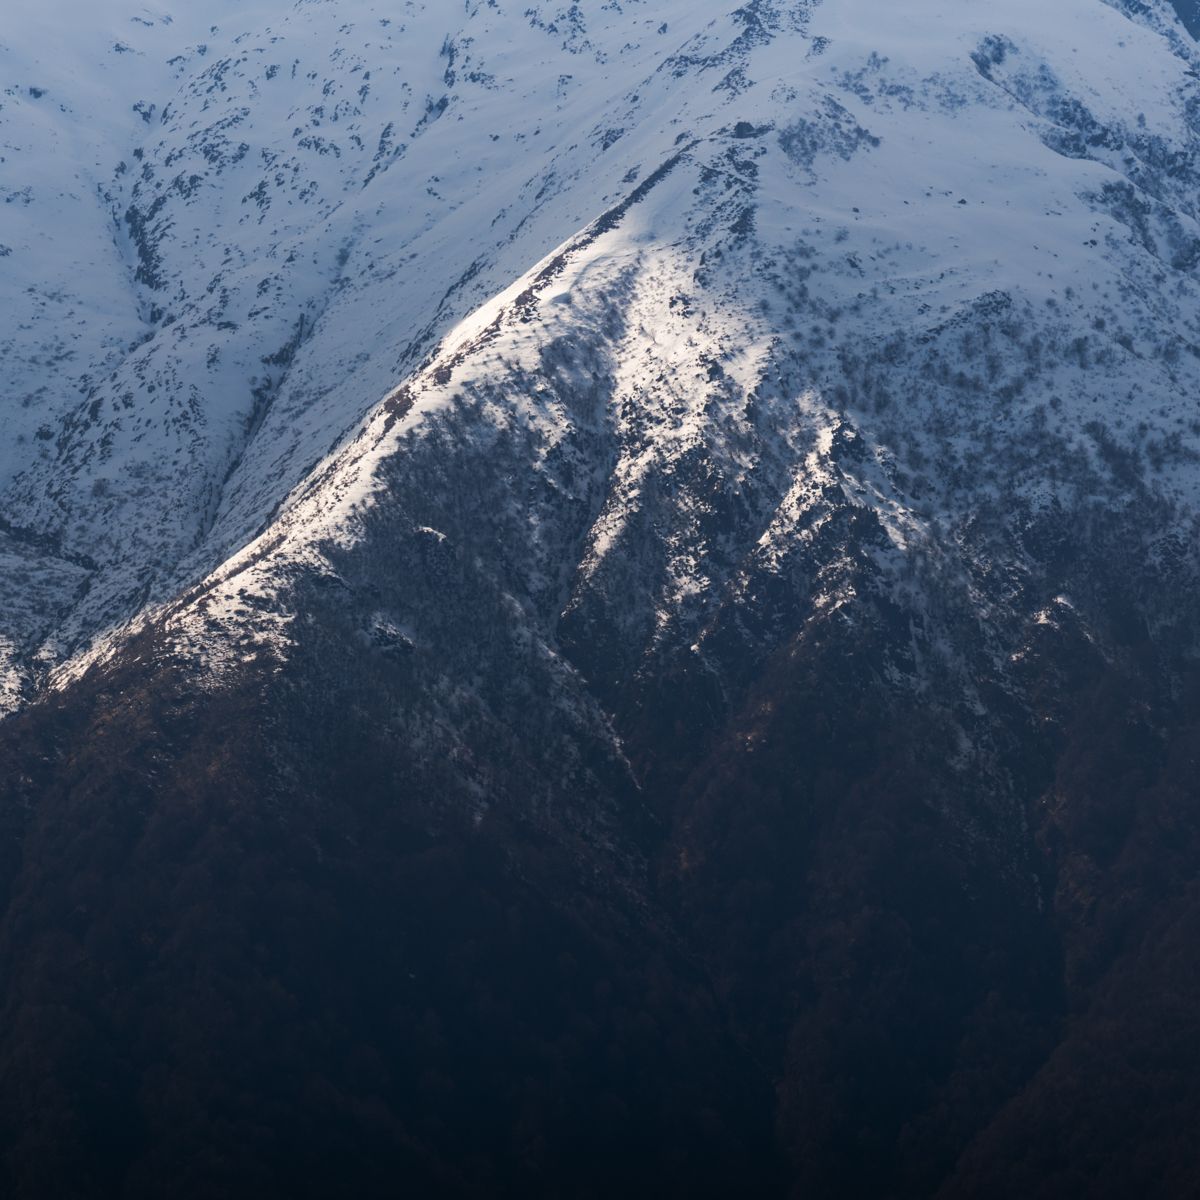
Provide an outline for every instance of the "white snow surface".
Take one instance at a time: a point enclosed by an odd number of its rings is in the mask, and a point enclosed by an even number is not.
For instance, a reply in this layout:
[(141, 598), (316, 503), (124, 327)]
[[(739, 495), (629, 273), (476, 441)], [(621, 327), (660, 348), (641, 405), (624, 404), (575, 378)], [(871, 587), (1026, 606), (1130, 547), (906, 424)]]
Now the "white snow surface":
[[(779, 563), (810, 536), (833, 483), (878, 514), (896, 556), (939, 542), (946, 488), (923, 506), (894, 464), (967, 480), (960, 491), (1058, 487), (1013, 477), (984, 447), (1045, 435), (1101, 469), (1104, 453), (1149, 456), (1144, 480), (1189, 519), (1200, 505), (1200, 288), (1200, 100), (1196, 54), (1165, 1), (1133, 14), (1106, 0), (753, 0), (615, 0), (587, 3), (266, 0), (144, 7), (115, 0), (7, 0), (0, 52), (0, 712), (76, 673), (150, 616), (169, 621), (181, 651), (226, 666), (255, 644), (286, 654), (289, 622), (284, 584), (300, 566), (320, 570), (327, 546), (353, 546), (366, 508), (380, 501), (381, 465), (468, 414), (467, 438), (520, 427), (537, 450), (512, 468), (536, 476), (579, 421), (540, 380), (548, 347), (586, 342), (598, 355), (618, 451), (576, 575), (559, 581), (530, 509), (524, 572), (531, 591), (583, 588), (627, 542), (649, 484), (702, 445), (729, 481), (770, 470), (784, 481), (754, 554)], [(667, 534), (653, 638), (666, 637), (716, 586), (719, 560), (686, 500)], [(851, 422), (868, 448), (850, 485), (827, 468), (834, 434)], [(817, 597), (822, 611), (843, 603), (835, 581)]]

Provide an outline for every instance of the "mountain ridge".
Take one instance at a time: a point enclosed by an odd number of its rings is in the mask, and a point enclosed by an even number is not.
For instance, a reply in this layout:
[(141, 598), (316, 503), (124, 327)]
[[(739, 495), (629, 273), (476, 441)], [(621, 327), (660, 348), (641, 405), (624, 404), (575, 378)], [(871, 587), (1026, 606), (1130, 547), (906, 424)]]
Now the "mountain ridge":
[[(0, 724), (4, 997), (0, 1057), (4, 1181), (13, 1195), (213, 1195), (392, 1194), (399, 1179), (443, 1195), (652, 1193), (936, 1197), (1186, 1194), (1200, 1171), (1191, 1141), (1195, 976), (1194, 789), (1200, 476), (1196, 52), (1165, 3), (938, 3), (900, 12), (869, 0), (715, 6), (467, 7), (460, 30), (419, 4), (392, 35), (371, 6), (299, 5), (191, 56), (171, 102), (134, 116), (153, 133), (115, 206), (150, 341), (81, 403), (2, 491), (11, 655), (8, 718)], [(406, 114), (363, 136), (380, 69), (367, 51), (394, 65), (386, 106)], [(171, 384), (216, 350), (202, 396)], [(10, 363), (35, 375), (53, 338)], [(293, 38), (315, 65), (283, 70)], [(207, 242), (200, 217), (225, 204)]]

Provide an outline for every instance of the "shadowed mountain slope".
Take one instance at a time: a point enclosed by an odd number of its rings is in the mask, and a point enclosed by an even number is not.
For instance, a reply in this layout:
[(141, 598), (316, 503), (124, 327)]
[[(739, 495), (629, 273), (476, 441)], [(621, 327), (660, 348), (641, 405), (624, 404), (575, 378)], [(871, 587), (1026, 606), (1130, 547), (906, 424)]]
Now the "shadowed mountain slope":
[[(6, 718), (0, 726), (0, 1180), (12, 1196), (675, 1195), (893, 1198), (1190, 1196), (1200, 1185), (1195, 1129), (1198, 669), (1200, 110), (1195, 48), (1166, 3), (841, 1), (670, 6), (410, 6), (403, 21), (363, 4), (260, 6), (167, 56), (175, 24), (136, 24), (129, 78), (91, 77), (154, 96), (131, 119), (137, 150), (99, 191), (44, 184), (64, 213), (116, 218), (115, 268), (35, 300), (77, 311), (77, 382), (45, 372), (52, 319), (14, 325), (5, 357), (25, 434), (3, 483)], [(0, 109), (14, 129), (74, 130), (100, 159), (127, 132), (40, 111), (50, 88)], [(37, 183), (20, 217), (35, 261)]]

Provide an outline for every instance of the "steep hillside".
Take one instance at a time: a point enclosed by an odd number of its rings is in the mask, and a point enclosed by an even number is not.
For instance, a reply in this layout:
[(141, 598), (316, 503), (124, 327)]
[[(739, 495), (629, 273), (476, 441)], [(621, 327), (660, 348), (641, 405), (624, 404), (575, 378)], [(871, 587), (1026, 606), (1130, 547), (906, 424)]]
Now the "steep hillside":
[(3, 1184), (12, 1195), (224, 1195), (800, 1195), (825, 1197), (1184, 1196), (1197, 1191), (1196, 810), (1200, 560), (1200, 97), (1196, 49), (1167, 3), (848, 0), (508, 7), (368, 3), (233, 6), (205, 30), (99, 5), (52, 63), (31, 7), (3, 53), (25, 73), (0, 110), (21, 190), (6, 181), (4, 369), (16, 436), (0, 463), (5, 720), (0, 729)]

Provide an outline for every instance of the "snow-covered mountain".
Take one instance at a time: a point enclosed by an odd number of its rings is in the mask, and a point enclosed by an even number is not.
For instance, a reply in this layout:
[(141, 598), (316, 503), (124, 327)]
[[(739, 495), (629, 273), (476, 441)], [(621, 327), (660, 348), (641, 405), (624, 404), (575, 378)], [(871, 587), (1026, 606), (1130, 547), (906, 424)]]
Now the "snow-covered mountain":
[[(1185, 1021), (1143, 1002), (1128, 947), (1165, 964), (1190, 912), (1188, 776), (1197, 696), (1200, 493), (1200, 53), (1166, 0), (688, 0), (558, 3), (212, 0), (170, 12), (112, 1), (13, 0), (0, 39), (0, 397), (9, 436), (0, 447), (0, 750), (7, 756), (4, 961), (32, 981), (9, 998), (13, 1089), (32, 1079), (21, 1037), (58, 1063), (58, 1043), (28, 1014), (115, 988), (101, 1015), (139, 1082), (123, 1099), (146, 1123), (155, 1104), (204, 1105), (137, 1071), (153, 1057), (124, 1001), (196, 960), (225, 979), (205, 930), (229, 927), (243, 965), (336, 894), (348, 912), (392, 912), (419, 967), (371, 930), (357, 951), (438, 987), (377, 1019), (350, 1076), (322, 1066), (340, 1116), (377, 1103), (439, 1189), (470, 1194), (502, 1162), (518, 1192), (571, 1141), (530, 1093), (524, 1143), (451, 1168), (458, 1068), (432, 1051), (419, 1084), (364, 1082), (389, 1039), (459, 1011), (464, 980), (504, 969), (427, 948), (413, 916), (440, 888), (396, 883), (388, 863), (442, 844), (497, 856), (462, 872), (464, 927), (510, 905), (497, 940), (560, 993), (572, 969), (523, 940), (547, 911), (592, 913), (580, 962), (596, 1009), (585, 1033), (553, 1011), (554, 1062), (609, 1062), (616, 1128), (646, 1120), (670, 1144), (722, 1195), (749, 1160), (816, 1195), (1067, 1195), (1076, 1175), (1102, 1196), (1140, 1182), (1102, 1156), (1059, 1168), (1015, 1151), (1067, 1090), (1087, 1131), (1108, 1128), (1086, 1047)], [(265, 949), (286, 991), (324, 968), (315, 950)], [(191, 923), (199, 876), (241, 880), (229, 908)], [(211, 1060), (180, 1032), (165, 1035), (181, 1079), (205, 1079)], [(86, 950), (69, 985), (53, 977), (63, 912)], [(15, 1180), (41, 1178), (40, 1133), (5, 1143)], [(240, 862), (311, 887), (286, 913)], [(646, 979), (646, 1020), (680, 1036), (622, 1040)], [(676, 1081), (716, 1123), (674, 1125)], [(276, 1016), (319, 1059), (301, 1000)], [(541, 1002), (515, 986), (462, 1020)], [(1166, 1179), (1195, 1179), (1188, 1165), (1140, 1142)], [(412, 1094), (443, 1114), (427, 1127), (395, 1098)], [(778, 1173), (759, 1141), (775, 1126), (787, 1165)], [(163, 873), (164, 855), (196, 873), (181, 892)], [(332, 1020), (354, 1023), (357, 1002), (324, 996)], [(656, 1084), (622, 1073), (643, 1047)], [(81, 1101), (45, 1138), (92, 1120)], [(155, 1179), (154, 1151), (123, 1165)]]
[[(881, 16), (867, 5), (753, 4), (731, 13), (695, 4), (507, 11), (478, 3), (450, 17), (441, 5), (329, 5), (204, 6), (203, 20), (100, 3), (81, 14), (28, 3), (6, 37), (4, 265), (7, 440), (0, 471), (9, 589), (5, 599), (10, 704), (55, 666), (240, 551), (335, 461), (341, 474), (370, 474), (358, 448), (325, 462), (333, 447), (380, 422), (383, 401), (400, 388), (438, 389), (440, 363), (556, 262), (531, 342), (502, 320), (493, 354), (573, 333), (576, 295), (635, 322), (619, 339), (601, 336), (647, 429), (624, 451), (585, 575), (602, 566), (612, 520), (625, 520), (654, 463), (708, 443), (723, 469), (762, 480), (769, 510), (828, 430), (853, 422), (874, 462), (905, 462), (907, 441), (927, 455), (980, 453), (977, 424), (998, 438), (1027, 437), (1035, 412), (1078, 464), (1101, 463), (1093, 425), (1120, 449), (1153, 455), (1155, 489), (1194, 502), (1187, 348), (1194, 343), (1191, 47), (1161, 9), (1129, 17), (1113, 6), (950, 5)], [(691, 569), (692, 544), (653, 583), (666, 622), (721, 583)], [(866, 486), (895, 546), (906, 544), (914, 500), (884, 474)], [(895, 406), (869, 391), (872, 362), (894, 337), (910, 380), (888, 370)], [(964, 360), (923, 394), (935, 341)], [(662, 374), (690, 411), (635, 400)], [(991, 384), (1021, 391), (1001, 412), (971, 391)], [(1097, 375), (1079, 369), (1099, 353), (1111, 402), (1096, 410)], [(735, 412), (767, 384), (755, 429)], [(958, 351), (982, 316), (989, 345)], [(963, 476), (983, 484), (988, 465), (960, 461)], [(420, 438), (432, 398), (406, 418)], [(1161, 295), (1162, 270), (1176, 275), (1179, 294)], [(723, 428), (709, 420), (714, 398), (727, 413)], [(299, 534), (317, 540), (335, 515)], [(1007, 329), (987, 313), (1009, 305)], [(765, 510), (754, 535), (772, 538)]]

